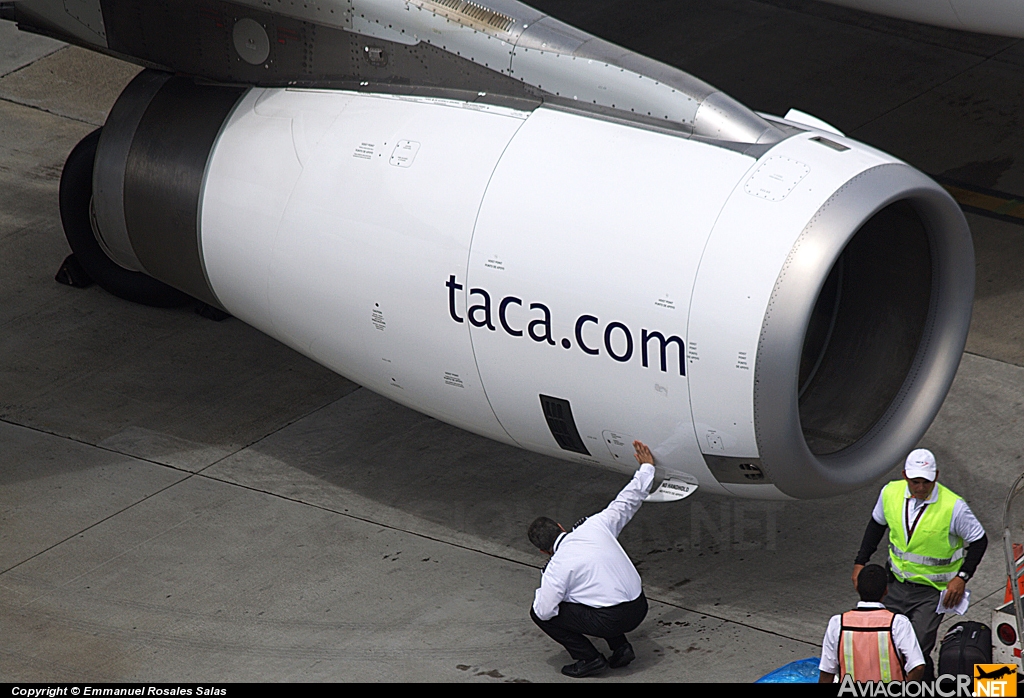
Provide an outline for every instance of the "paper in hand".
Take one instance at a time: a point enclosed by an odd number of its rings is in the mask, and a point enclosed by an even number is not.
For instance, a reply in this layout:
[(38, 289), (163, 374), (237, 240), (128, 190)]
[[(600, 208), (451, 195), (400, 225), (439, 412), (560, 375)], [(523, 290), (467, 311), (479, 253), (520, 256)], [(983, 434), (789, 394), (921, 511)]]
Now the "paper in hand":
[(969, 605), (970, 591), (966, 589), (959, 603), (953, 608), (949, 608), (943, 605), (945, 597), (946, 591), (943, 591), (938, 604), (936, 612), (940, 614), (945, 613), (951, 613), (959, 615), (965, 615)]

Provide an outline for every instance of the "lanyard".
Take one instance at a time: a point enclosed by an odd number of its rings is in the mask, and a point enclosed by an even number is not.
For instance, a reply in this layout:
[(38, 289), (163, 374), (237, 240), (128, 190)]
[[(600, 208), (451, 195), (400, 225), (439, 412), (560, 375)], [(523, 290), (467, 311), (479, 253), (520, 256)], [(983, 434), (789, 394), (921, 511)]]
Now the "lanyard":
[(928, 504), (923, 504), (920, 508), (914, 520), (913, 524), (909, 524), (909, 509), (910, 499), (906, 499), (905, 504), (904, 511), (906, 538), (907, 545), (909, 546), (910, 540)]

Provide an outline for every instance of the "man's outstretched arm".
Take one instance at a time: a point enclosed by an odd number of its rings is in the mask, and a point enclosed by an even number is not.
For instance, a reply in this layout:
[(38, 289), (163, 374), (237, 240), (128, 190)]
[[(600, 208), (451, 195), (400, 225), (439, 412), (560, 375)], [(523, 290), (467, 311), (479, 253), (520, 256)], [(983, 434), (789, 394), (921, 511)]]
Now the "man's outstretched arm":
[(634, 440), (635, 456), (640, 466), (629, 483), (621, 491), (605, 510), (595, 516), (602, 519), (616, 537), (631, 519), (647, 497), (655, 474), (654, 459), (649, 448), (641, 442)]

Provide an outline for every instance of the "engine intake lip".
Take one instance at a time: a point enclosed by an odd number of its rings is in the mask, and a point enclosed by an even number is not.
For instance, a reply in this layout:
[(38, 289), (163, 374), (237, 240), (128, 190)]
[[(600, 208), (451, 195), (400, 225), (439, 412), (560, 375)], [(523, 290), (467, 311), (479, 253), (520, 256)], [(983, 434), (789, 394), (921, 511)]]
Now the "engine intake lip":
[[(904, 164), (884, 164), (865, 171), (838, 189), (810, 220), (792, 248), (773, 289), (761, 330), (754, 373), (754, 427), (763, 470), (780, 491), (795, 498), (817, 498), (837, 495), (862, 487), (886, 474), (916, 446), (940, 408), (958, 368), (969, 328), (975, 283), (974, 251), (969, 228), (957, 204), (941, 187), (920, 172)], [(891, 383), (895, 394), (872, 424), (859, 432), (852, 444), (830, 453), (812, 452), (801, 422), (799, 378), (804, 342), (815, 306), (828, 278), (849, 243), (877, 214), (895, 204), (912, 209), (926, 235), (930, 264), (930, 285), (917, 348), (899, 382)]]

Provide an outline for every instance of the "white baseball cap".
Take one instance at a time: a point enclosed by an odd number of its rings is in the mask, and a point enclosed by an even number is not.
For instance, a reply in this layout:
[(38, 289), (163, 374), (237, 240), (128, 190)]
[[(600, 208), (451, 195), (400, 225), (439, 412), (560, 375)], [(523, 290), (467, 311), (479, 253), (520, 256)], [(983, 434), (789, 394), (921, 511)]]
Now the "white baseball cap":
[(932, 452), (926, 449), (916, 449), (909, 454), (906, 460), (904, 470), (908, 479), (925, 478), (931, 481), (935, 481), (937, 471), (935, 458)]

